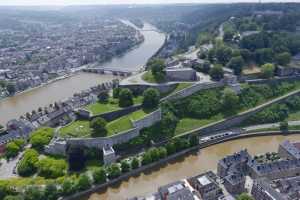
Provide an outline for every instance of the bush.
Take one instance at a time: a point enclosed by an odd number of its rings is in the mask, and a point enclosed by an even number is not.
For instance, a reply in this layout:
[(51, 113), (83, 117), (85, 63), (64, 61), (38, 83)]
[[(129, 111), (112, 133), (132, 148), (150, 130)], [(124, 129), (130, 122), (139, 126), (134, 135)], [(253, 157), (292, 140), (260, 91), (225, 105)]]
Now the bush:
[(76, 189), (75, 183), (73, 179), (69, 178), (66, 178), (62, 184), (62, 194), (65, 196), (70, 195), (74, 193), (75, 193)]
[(40, 160), (37, 165), (38, 167), (38, 175), (46, 178), (57, 178), (65, 175), (66, 173), (67, 168), (67, 164), (64, 160), (60, 160), (51, 158), (44, 158)]
[(94, 181), (96, 184), (100, 184), (106, 182), (107, 177), (106, 172), (103, 168), (99, 168), (101, 169), (96, 169), (93, 173), (93, 177)]
[(274, 76), (275, 66), (273, 64), (269, 63), (265, 64), (261, 67), (262, 75), (263, 78), (267, 78), (268, 79), (273, 77)]
[(291, 54), (287, 52), (282, 53), (278, 54), (275, 56), (275, 59), (277, 63), (277, 64), (285, 66), (286, 65), (290, 63), (291, 59)]
[(136, 169), (139, 168), (140, 164), (140, 162), (138, 158), (134, 157), (131, 162), (131, 167), (132, 169)]
[(10, 196), (7, 196), (3, 199), (6, 200), (23, 200), (23, 199), (20, 195), (16, 196), (8, 195)]
[(227, 67), (231, 68), (232, 69), (233, 69), (235, 75), (240, 75), (242, 71), (244, 65), (244, 61), (242, 57), (240, 56), (235, 57), (231, 58), (231, 59), (227, 65)]
[(86, 190), (90, 188), (91, 186), (91, 181), (89, 177), (85, 174), (81, 174), (78, 179), (76, 186), (76, 189), (79, 191)]
[(35, 150), (40, 151), (44, 149), (44, 146), (49, 144), (54, 134), (54, 130), (52, 128), (46, 127), (45, 128), (41, 128), (34, 132), (32, 134), (30, 138), (30, 142), (32, 146), (32, 148), (37, 149)]
[(121, 167), (122, 173), (125, 173), (130, 171), (130, 163), (129, 165), (128, 161), (124, 160), (121, 162)]
[(56, 185), (54, 184), (49, 184), (47, 185), (46, 185), (44, 193), (45, 199), (50, 200), (57, 200), (59, 198), (59, 194), (60, 195)]
[(225, 112), (234, 112), (239, 106), (239, 97), (232, 89), (228, 88), (226, 88), (223, 92), (222, 100), (223, 108)]
[(224, 76), (224, 72), (222, 66), (220, 65), (213, 65), (215, 66), (211, 68), (209, 72), (209, 74), (212, 78), (212, 79), (217, 81), (221, 80)]
[(148, 88), (148, 89), (144, 91), (143, 96), (143, 100), (142, 104), (143, 108), (148, 109), (156, 108), (158, 106), (160, 98), (160, 94), (158, 90), (153, 88)]
[(6, 150), (5, 155), (7, 159), (9, 159), (17, 156), (19, 152), (21, 149), (15, 142), (11, 142), (6, 145)]
[(148, 66), (151, 70), (152, 74), (154, 77), (154, 78), (157, 82), (161, 82), (165, 80), (165, 70), (164, 72), (165, 65), (164, 60), (158, 59), (154, 59), (150, 61), (149, 60)]
[(121, 170), (118, 164), (117, 163), (113, 163), (113, 165), (112, 163), (108, 169), (108, 176), (111, 180), (112, 179), (119, 177), (121, 174)]
[(167, 151), (165, 147), (159, 147), (158, 150), (159, 158), (162, 159), (166, 157), (167, 157)]
[(29, 186), (31, 187), (27, 187), (25, 190), (24, 195), (24, 199), (27, 200), (44, 200), (44, 195), (42, 190), (36, 186)]
[(113, 91), (113, 98), (119, 98), (119, 94), (121, 89), (118, 87), (116, 88), (114, 88)]
[(172, 155), (172, 154), (176, 153), (176, 147), (174, 143), (172, 142), (171, 142), (167, 144), (166, 147), (167, 153), (168, 155)]
[(21, 161), (20, 162), (17, 169), (19, 175), (24, 176), (29, 176), (35, 173), (37, 170), (38, 156), (39, 156), (38, 152), (32, 149), (27, 149), (29, 150), (26, 150)]
[(148, 151), (144, 153), (142, 157), (142, 165), (146, 165), (152, 163), (153, 160), (152, 159), (151, 155), (149, 151)]
[(100, 117), (96, 117), (98, 118), (94, 118), (90, 123), (90, 127), (94, 130), (92, 130), (92, 136), (95, 137), (105, 137), (107, 135), (107, 131), (106, 126), (107, 122), (102, 118)]
[(133, 105), (133, 95), (131, 91), (132, 90), (130, 90), (126, 88), (125, 89), (121, 89), (119, 93), (119, 106), (122, 107), (128, 107)]

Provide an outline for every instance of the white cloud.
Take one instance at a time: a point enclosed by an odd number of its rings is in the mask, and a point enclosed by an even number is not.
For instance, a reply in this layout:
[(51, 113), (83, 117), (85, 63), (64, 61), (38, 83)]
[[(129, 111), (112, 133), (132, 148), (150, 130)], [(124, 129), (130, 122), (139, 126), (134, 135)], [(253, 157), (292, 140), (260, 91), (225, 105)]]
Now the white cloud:
[[(97, 4), (151, 4), (170, 3), (220, 3), (241, 2), (257, 2), (260, 0), (0, 0), (0, 5), (66, 5)], [(263, 2), (271, 1), (280, 2), (300, 2), (300, 0), (263, 0)]]

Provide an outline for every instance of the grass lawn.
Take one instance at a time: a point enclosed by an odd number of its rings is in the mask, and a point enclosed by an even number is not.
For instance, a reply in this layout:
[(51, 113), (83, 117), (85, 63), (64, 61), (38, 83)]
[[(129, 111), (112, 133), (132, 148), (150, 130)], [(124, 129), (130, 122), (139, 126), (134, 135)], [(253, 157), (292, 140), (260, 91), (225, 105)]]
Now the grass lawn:
[(298, 112), (290, 113), (287, 120), (290, 121), (296, 121), (300, 120), (300, 111), (296, 111)]
[[(96, 115), (109, 112), (115, 111), (121, 109), (122, 109), (118, 104), (118, 99), (110, 99), (108, 103), (103, 103), (97, 102), (93, 104), (91, 104), (85, 107), (88, 111), (92, 112), (93, 115)], [(141, 104), (143, 100), (143, 96), (138, 96), (133, 98), (134, 105)]]
[(86, 137), (90, 136), (91, 132), (91, 130), (89, 124), (91, 122), (87, 121), (78, 120), (60, 129), (60, 135), (63, 137), (71, 136), (72, 137)]
[(174, 91), (171, 93), (174, 93), (178, 91), (183, 90), (183, 89), (188, 87), (194, 84), (192, 83), (179, 83), (176, 87)]
[(122, 117), (107, 124), (108, 135), (113, 135), (130, 129), (134, 127), (133, 126), (131, 122), (131, 120), (136, 121), (143, 118), (145, 116), (151, 112), (152, 111), (145, 111), (141, 109), (130, 114)]
[(214, 116), (208, 119), (204, 119), (188, 118), (184, 118), (180, 120), (176, 127), (175, 131), (175, 135), (177, 135), (193, 130), (201, 127), (206, 125), (223, 119), (223, 117), (220, 113), (219, 115)]

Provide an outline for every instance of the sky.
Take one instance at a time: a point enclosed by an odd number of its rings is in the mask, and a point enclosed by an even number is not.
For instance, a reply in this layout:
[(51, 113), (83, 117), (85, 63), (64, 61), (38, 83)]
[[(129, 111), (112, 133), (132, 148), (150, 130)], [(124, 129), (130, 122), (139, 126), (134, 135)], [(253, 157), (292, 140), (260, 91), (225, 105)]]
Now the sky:
[[(0, 5), (25, 5), (29, 6), (36, 5), (81, 5), (102, 4), (158, 4), (165, 3), (163, 4), (176, 3), (220, 3), (241, 2), (257, 2), (260, 0), (0, 0)], [(270, 2), (268, 1), (277, 2), (300, 2), (300, 0), (261, 0), (264, 2)]]

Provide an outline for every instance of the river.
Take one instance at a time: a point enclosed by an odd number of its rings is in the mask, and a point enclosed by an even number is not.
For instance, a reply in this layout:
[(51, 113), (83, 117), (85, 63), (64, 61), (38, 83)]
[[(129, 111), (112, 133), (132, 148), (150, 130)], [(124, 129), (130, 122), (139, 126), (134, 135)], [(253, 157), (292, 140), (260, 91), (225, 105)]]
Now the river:
[[(102, 75), (86, 73), (82, 73), (80, 72), (68, 78), (40, 87), (18, 94), (12, 97), (7, 98), (0, 101), (0, 124), (4, 125), (10, 120), (18, 117), (39, 107), (43, 107), (60, 100), (62, 100), (72, 96), (76, 92), (87, 89), (100, 83), (109, 81), (115, 78), (111, 75)], [(145, 64), (150, 57), (163, 45), (165, 39), (165, 35), (153, 30), (156, 28), (146, 22), (141, 32), (145, 38), (144, 42), (135, 48), (121, 56), (116, 57), (108, 62), (101, 64), (101, 66), (108, 67), (121, 67), (135, 71)]]
[(287, 139), (294, 141), (300, 141), (300, 135), (290, 135), (288, 136), (269, 136), (249, 138), (231, 141), (209, 147), (201, 150), (196, 154), (185, 157), (161, 167), (135, 177), (132, 177), (125, 181), (119, 184), (109, 188), (104, 191), (100, 191), (89, 196), (79, 200), (120, 200), (142, 195), (150, 194), (156, 191), (158, 187), (184, 178), (197, 175), (211, 169), (216, 169), (218, 160), (229, 154), (239, 151), (246, 148), (251, 155), (277, 151), (278, 145), (283, 141)]

